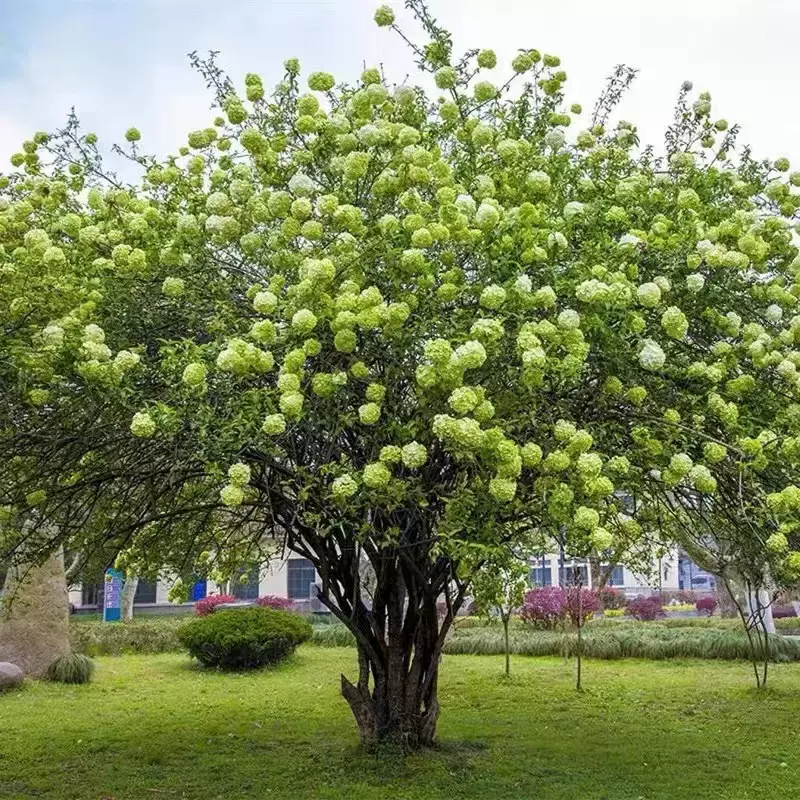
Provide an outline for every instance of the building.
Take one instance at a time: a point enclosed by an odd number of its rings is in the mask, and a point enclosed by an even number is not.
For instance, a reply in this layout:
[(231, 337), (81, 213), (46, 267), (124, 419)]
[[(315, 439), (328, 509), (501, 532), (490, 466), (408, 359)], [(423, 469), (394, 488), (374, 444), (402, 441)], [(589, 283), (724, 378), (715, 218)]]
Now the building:
[[(314, 588), (320, 579), (311, 562), (290, 552), (286, 558), (275, 558), (230, 584), (229, 593), (242, 600), (252, 600), (268, 595), (287, 598), (310, 611), (326, 611), (317, 598)], [(631, 596), (659, 591), (674, 591), (681, 588), (681, 575), (678, 554), (674, 553), (664, 558), (654, 567), (652, 576), (639, 575), (625, 567), (616, 565), (612, 570), (608, 585)], [(591, 566), (588, 562), (567, 558), (558, 553), (549, 553), (531, 560), (530, 571), (530, 586), (573, 585), (578, 579), (583, 586), (591, 586)], [(135, 607), (146, 610), (167, 612), (180, 609), (182, 605), (171, 603), (168, 597), (172, 583), (168, 578), (156, 581), (140, 580), (135, 597)], [(70, 591), (70, 602), (77, 612), (94, 611), (102, 608), (104, 586), (101, 575), (96, 583), (86, 583), (72, 587)], [(192, 587), (189, 603), (183, 605), (187, 607), (206, 596), (223, 593), (213, 581), (200, 581)]]

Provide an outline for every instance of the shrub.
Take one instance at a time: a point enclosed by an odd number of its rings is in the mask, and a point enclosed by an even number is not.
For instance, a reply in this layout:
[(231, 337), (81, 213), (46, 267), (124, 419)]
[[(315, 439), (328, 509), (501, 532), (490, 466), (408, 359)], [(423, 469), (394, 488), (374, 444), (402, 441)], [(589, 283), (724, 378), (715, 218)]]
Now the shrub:
[(600, 601), (596, 592), (588, 588), (570, 587), (565, 591), (566, 607), (566, 612), (572, 625), (584, 624), (587, 619), (591, 618), (600, 607)]
[(603, 610), (616, 610), (624, 608), (626, 601), (625, 594), (611, 587), (605, 586), (597, 591), (597, 597)]
[(626, 612), (624, 608), (609, 608), (604, 610), (603, 615), (608, 618), (620, 617), (624, 616)]
[(712, 616), (717, 606), (717, 600), (712, 596), (705, 596), (698, 599), (695, 604), (695, 607), (698, 613), (704, 614), (708, 616)]
[(176, 633), (186, 618), (178, 616), (160, 616), (144, 619), (136, 619), (124, 622), (109, 624), (98, 621), (81, 621), (75, 618), (70, 621), (70, 637), (72, 650), (91, 656), (128, 654), (153, 654), (178, 651), (183, 649)]
[(794, 607), (790, 605), (784, 606), (773, 606), (772, 609), (773, 619), (793, 618), (797, 616), (796, 615)]
[(212, 614), (218, 605), (236, 602), (237, 598), (231, 595), (211, 595), (197, 602), (194, 607), (196, 615), (202, 617)]
[(647, 597), (639, 596), (628, 602), (627, 609), (627, 613), (631, 615), (638, 620), (643, 621), (651, 621), (657, 618), (665, 615), (661, 604), (661, 600), (659, 596), (651, 596)]
[(45, 677), (50, 681), (71, 684), (84, 684), (90, 682), (94, 671), (94, 664), (91, 659), (82, 654), (74, 652), (57, 658), (48, 668)]
[(526, 623), (537, 629), (548, 630), (554, 629), (564, 621), (566, 601), (566, 597), (562, 588), (550, 586), (532, 589), (526, 592), (520, 614), (521, 619)]
[(263, 607), (286, 611), (292, 611), (296, 609), (295, 605), (292, 600), (274, 595), (267, 595), (259, 598), (256, 602), (258, 606)]
[(298, 615), (270, 608), (252, 607), (243, 609), (229, 610), (194, 619), (183, 626), (178, 633), (179, 639), (193, 657), (206, 666), (232, 670), (242, 670), (251, 669), (278, 662), (290, 655), (299, 644), (312, 638), (312, 626)]

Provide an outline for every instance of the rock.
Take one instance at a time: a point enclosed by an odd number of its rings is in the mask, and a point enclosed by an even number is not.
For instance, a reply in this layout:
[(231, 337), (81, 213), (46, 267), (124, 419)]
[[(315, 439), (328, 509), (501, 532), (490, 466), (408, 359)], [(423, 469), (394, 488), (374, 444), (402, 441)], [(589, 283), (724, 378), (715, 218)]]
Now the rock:
[(41, 678), (55, 659), (70, 652), (69, 629), (69, 606), (63, 554), (58, 552), (41, 565), (34, 567), (16, 567), (9, 571), (3, 591), (3, 603), (0, 607), (0, 662), (10, 662), (21, 668), (24, 674)]
[(24, 673), (19, 667), (12, 663), (8, 662), (0, 662), (0, 692), (21, 685), (24, 679)]

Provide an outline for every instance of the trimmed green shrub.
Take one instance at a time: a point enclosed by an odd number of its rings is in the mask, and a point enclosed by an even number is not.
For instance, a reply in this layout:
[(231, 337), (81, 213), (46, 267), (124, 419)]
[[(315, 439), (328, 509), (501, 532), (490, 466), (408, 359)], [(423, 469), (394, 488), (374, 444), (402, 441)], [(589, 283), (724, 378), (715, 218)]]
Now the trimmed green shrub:
[(295, 614), (270, 608), (256, 607), (230, 609), (192, 620), (179, 629), (178, 638), (191, 655), (205, 666), (236, 671), (252, 669), (279, 662), (291, 654), (299, 644), (310, 639), (312, 635), (312, 627), (306, 620)]
[(71, 684), (84, 684), (90, 682), (94, 671), (94, 663), (85, 655), (73, 652), (67, 655), (59, 657), (48, 667), (45, 677), (50, 681)]

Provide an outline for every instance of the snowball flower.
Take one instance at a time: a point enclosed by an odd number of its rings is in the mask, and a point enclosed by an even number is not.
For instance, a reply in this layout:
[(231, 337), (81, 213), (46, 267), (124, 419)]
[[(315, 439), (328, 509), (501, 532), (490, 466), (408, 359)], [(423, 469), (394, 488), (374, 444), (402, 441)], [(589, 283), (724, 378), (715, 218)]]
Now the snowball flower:
[(332, 494), (335, 499), (346, 499), (353, 496), (358, 490), (358, 484), (351, 475), (346, 474), (336, 478), (333, 482), (331, 488)]
[(147, 438), (153, 435), (156, 429), (156, 423), (147, 412), (137, 412), (133, 418), (130, 427), (131, 432), (138, 437)]
[(780, 322), (783, 316), (783, 310), (778, 304), (772, 304), (766, 309), (765, 314), (767, 320), (774, 324), (776, 324)]
[(597, 527), (590, 536), (591, 544), (597, 551), (602, 552), (611, 548), (613, 544), (613, 536), (609, 531), (601, 527)]
[(522, 274), (517, 277), (515, 283), (515, 287), (519, 292), (526, 293), (530, 293), (532, 286), (532, 282), (530, 277), (526, 274)]
[(549, 175), (543, 171), (535, 170), (527, 176), (527, 185), (536, 195), (546, 195), (550, 191), (552, 183)]
[(453, 355), (453, 360), (458, 367), (465, 369), (471, 369), (481, 367), (486, 359), (486, 353), (485, 349), (481, 343), (474, 340), (470, 340), (457, 348)]
[(540, 446), (534, 443), (528, 442), (520, 450), (520, 454), (523, 465), (528, 468), (533, 467), (540, 463), (542, 458), (542, 450)]
[(58, 347), (63, 343), (65, 331), (61, 326), (54, 324), (50, 324), (43, 329), (41, 335), (46, 344), (52, 347)]
[(279, 406), (286, 418), (292, 420), (297, 419), (301, 416), (304, 400), (304, 396), (298, 392), (289, 392), (280, 396), (279, 402)]
[(118, 352), (113, 362), (121, 369), (126, 370), (130, 369), (140, 364), (141, 358), (138, 353), (123, 349)]
[(559, 129), (551, 129), (545, 134), (544, 141), (546, 145), (554, 150), (560, 149), (563, 145), (565, 141), (565, 134)]
[(480, 296), (480, 305), (489, 309), (496, 309), (503, 305), (506, 299), (506, 290), (499, 285), (493, 284), (483, 289)]
[(558, 327), (564, 330), (572, 330), (577, 329), (580, 325), (580, 316), (577, 311), (570, 309), (566, 309), (559, 313), (557, 320)]
[(481, 203), (476, 212), (475, 217), (475, 223), (480, 230), (489, 231), (495, 228), (499, 222), (500, 216), (499, 211), (492, 205), (488, 203)]
[(691, 470), (693, 463), (691, 457), (684, 453), (679, 453), (672, 456), (669, 465), (669, 470), (677, 476), (682, 478), (684, 476)]
[(167, 297), (174, 298), (182, 296), (185, 291), (185, 283), (183, 279), (175, 277), (168, 277), (163, 280), (161, 290), (163, 295)]
[(578, 472), (584, 479), (597, 477), (601, 473), (603, 463), (601, 456), (596, 453), (584, 453), (579, 456), (576, 464)]
[(262, 431), (269, 435), (280, 435), (286, 430), (286, 423), (284, 415), (279, 413), (266, 415), (262, 425)]
[(686, 276), (686, 286), (688, 290), (693, 293), (698, 293), (704, 288), (705, 282), (705, 277), (699, 273), (692, 273)]
[(237, 507), (241, 505), (244, 499), (244, 493), (242, 487), (231, 484), (228, 484), (220, 490), (219, 496), (222, 503), (227, 507)]
[(237, 462), (229, 467), (228, 472), (228, 476), (229, 480), (232, 485), (242, 487), (248, 484), (251, 478), (251, 470), (248, 465), (241, 462)]
[(84, 327), (82, 336), (85, 342), (102, 343), (105, 341), (105, 333), (101, 327), (95, 324), (89, 324)]
[(670, 306), (663, 314), (661, 318), (661, 324), (667, 334), (673, 338), (680, 340), (684, 338), (688, 330), (689, 324), (687, 318), (679, 308), (675, 306)]
[(657, 284), (653, 282), (647, 282), (638, 286), (636, 293), (639, 303), (644, 306), (651, 308), (657, 306), (661, 301), (661, 290)]
[(381, 448), (379, 455), (379, 461), (386, 463), (399, 463), (402, 459), (402, 451), (400, 447), (395, 445), (388, 445)]
[(376, 403), (372, 402), (361, 405), (358, 410), (359, 418), (362, 424), (369, 425), (375, 424), (379, 419), (381, 411), (380, 406)]
[(585, 208), (584, 203), (577, 201), (571, 201), (566, 204), (563, 211), (563, 214), (566, 219), (570, 219), (582, 215)]
[(437, 70), (434, 74), (434, 79), (437, 87), (441, 89), (448, 89), (454, 87), (457, 79), (457, 74), (454, 68), (449, 66), (445, 66)]
[(510, 502), (515, 496), (517, 488), (517, 484), (516, 480), (508, 478), (497, 477), (490, 479), (489, 486), (489, 492), (492, 497), (499, 502), (503, 503)]
[(390, 481), (391, 473), (383, 463), (377, 462), (366, 465), (363, 471), (363, 480), (366, 485), (371, 488), (378, 489), (386, 487)]
[(688, 473), (688, 478), (696, 490), (703, 493), (712, 494), (716, 491), (717, 486), (717, 482), (707, 467), (703, 465), (694, 465)]
[(773, 553), (784, 553), (788, 548), (788, 540), (785, 534), (779, 531), (771, 534), (766, 541), (766, 548)]
[(317, 190), (317, 184), (309, 176), (301, 172), (297, 172), (288, 180), (288, 189), (297, 197), (303, 197), (311, 195)]
[(278, 299), (275, 294), (269, 291), (260, 291), (253, 297), (253, 308), (260, 313), (270, 313), (275, 310), (278, 302)]
[(594, 509), (583, 506), (581, 506), (576, 509), (573, 519), (573, 524), (578, 528), (583, 530), (592, 531), (596, 529), (599, 525), (600, 519), (599, 513)]
[(402, 447), (402, 460), (404, 465), (410, 468), (415, 469), (424, 465), (427, 459), (427, 451), (425, 446), (415, 441), (414, 441)]
[(666, 361), (665, 353), (658, 343), (651, 339), (645, 339), (643, 347), (639, 353), (638, 359), (641, 366), (645, 369), (653, 371), (661, 369)]
[(479, 401), (479, 397), (475, 391), (468, 387), (459, 387), (453, 391), (448, 399), (448, 403), (453, 410), (458, 414), (463, 416), (473, 410)]
[(727, 455), (727, 450), (723, 445), (713, 442), (709, 442), (704, 445), (703, 454), (705, 460), (712, 464), (717, 463), (725, 459)]
[(293, 331), (301, 335), (310, 333), (317, 325), (317, 318), (314, 313), (307, 309), (301, 309), (294, 314), (291, 321), (291, 326)]

